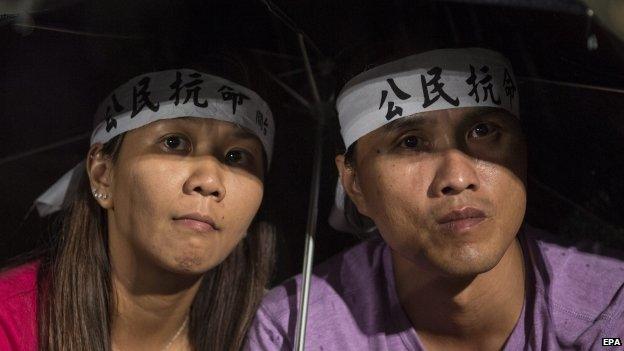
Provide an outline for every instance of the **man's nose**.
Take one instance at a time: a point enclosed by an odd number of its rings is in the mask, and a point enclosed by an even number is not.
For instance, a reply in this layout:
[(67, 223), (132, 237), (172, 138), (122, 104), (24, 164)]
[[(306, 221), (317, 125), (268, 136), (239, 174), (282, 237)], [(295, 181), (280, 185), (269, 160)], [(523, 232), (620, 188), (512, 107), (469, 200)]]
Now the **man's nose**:
[(212, 156), (208, 156), (204, 157), (199, 157), (192, 161), (193, 171), (183, 185), (183, 192), (188, 195), (191, 195), (197, 193), (203, 196), (210, 197), (219, 202), (226, 196), (226, 190), (223, 183), (223, 167), (219, 160)]
[(430, 187), (430, 196), (435, 197), (441, 197), (447, 195), (455, 195), (467, 190), (475, 191), (479, 189), (480, 185), (479, 177), (477, 172), (475, 160), (458, 149), (451, 148), (439, 152), (440, 161), (437, 165), (437, 169), (432, 183)]

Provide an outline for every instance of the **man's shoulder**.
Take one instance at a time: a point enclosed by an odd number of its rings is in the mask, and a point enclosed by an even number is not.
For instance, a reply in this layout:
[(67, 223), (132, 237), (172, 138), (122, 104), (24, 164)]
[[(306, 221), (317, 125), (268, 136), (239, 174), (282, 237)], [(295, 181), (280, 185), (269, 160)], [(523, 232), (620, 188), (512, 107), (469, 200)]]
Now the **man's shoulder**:
[(547, 264), (549, 269), (559, 277), (575, 280), (580, 283), (587, 283), (600, 286), (612, 286), (616, 283), (622, 284), (624, 280), (624, 251), (608, 248), (597, 242), (583, 241), (572, 244), (562, 244), (560, 240), (552, 234), (540, 229), (530, 228), (530, 235), (535, 241), (540, 253), (542, 263)]
[(602, 318), (613, 318), (615, 314), (624, 313), (624, 253), (620, 251), (604, 248), (601, 244), (585, 241), (569, 245), (562, 244), (555, 236), (542, 230), (530, 228), (528, 236), (534, 240), (535, 253), (532, 258), (534, 264), (538, 266), (537, 270), (541, 283), (536, 286), (550, 300), (552, 308), (562, 314), (573, 318), (591, 321)]
[[(332, 257), (314, 268), (310, 283), (309, 306), (316, 306), (320, 307), (332, 305), (325, 303), (329, 300), (342, 299), (346, 296), (359, 292), (361, 289), (370, 288), (370, 280), (375, 279), (375, 272), (382, 260), (383, 241), (379, 238), (373, 238), (362, 242)], [(267, 293), (262, 302), (261, 309), (279, 319), (299, 308), (298, 303), (301, 292), (302, 280), (303, 275), (299, 274), (285, 281)]]

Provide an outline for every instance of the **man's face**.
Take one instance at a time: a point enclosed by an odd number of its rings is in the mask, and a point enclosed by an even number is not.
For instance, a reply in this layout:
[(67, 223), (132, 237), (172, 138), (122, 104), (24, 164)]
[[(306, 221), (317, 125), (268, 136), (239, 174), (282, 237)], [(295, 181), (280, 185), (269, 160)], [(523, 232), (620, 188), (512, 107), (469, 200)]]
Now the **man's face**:
[(457, 276), (472, 275), (488, 271), (498, 263), (514, 239), (525, 215), (526, 195), (525, 185), (526, 171), (526, 146), (518, 119), (499, 109), (489, 108), (460, 108), (428, 112), (399, 120), (366, 135), (358, 140), (352, 165), (345, 164), (342, 156), (336, 157), (343, 184), (360, 212), (373, 220), (384, 239), (395, 253), (425, 269), (436, 271), (442, 275)]

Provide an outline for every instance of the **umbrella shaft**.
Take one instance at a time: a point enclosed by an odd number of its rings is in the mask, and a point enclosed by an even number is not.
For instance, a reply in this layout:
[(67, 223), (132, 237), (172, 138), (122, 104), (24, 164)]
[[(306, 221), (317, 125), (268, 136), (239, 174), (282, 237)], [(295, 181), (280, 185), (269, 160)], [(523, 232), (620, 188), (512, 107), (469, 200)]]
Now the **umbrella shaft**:
[(318, 213), (318, 205), (321, 171), (324, 117), (323, 114), (322, 103), (314, 77), (307, 52), (303, 35), (299, 34), (298, 39), (309, 84), (313, 94), (315, 102), (313, 106), (313, 111), (316, 115), (318, 123), (314, 142), (315, 147), (313, 157), (312, 176), (310, 188), (310, 193), (307, 225), (305, 239), (305, 248), (303, 262), (301, 299), (298, 318), (296, 326), (295, 342), (294, 347), (297, 351), (303, 351), (305, 348), (305, 337), (307, 322), (307, 316), (311, 273), (312, 269), (314, 252), (315, 237)]
[(315, 240), (315, 235), (317, 227), (318, 208), (320, 181), (322, 158), (322, 127), (320, 124), (317, 128), (313, 161), (312, 176), (310, 188), (310, 193), (308, 213), (308, 218), (305, 239), (305, 248), (303, 262), (300, 308), (296, 327), (295, 342), (295, 349), (299, 351), (303, 351), (305, 346), (305, 338), (310, 284), (310, 280), (313, 263)]

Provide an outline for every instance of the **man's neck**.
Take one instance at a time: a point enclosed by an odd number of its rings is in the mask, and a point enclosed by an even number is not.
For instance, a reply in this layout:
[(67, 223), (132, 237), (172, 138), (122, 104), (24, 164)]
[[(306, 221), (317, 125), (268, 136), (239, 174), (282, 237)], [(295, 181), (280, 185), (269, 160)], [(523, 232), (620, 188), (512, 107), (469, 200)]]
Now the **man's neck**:
[(513, 329), (521, 312), (524, 300), (525, 280), (522, 250), (516, 238), (509, 247), (497, 265), (489, 271), (470, 277), (451, 278), (447, 276), (435, 275), (420, 269), (397, 253), (392, 252), (398, 298), (403, 308), (426, 348), (431, 350), (440, 349), (450, 350), (455, 349), (500, 349)]

